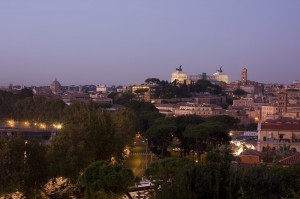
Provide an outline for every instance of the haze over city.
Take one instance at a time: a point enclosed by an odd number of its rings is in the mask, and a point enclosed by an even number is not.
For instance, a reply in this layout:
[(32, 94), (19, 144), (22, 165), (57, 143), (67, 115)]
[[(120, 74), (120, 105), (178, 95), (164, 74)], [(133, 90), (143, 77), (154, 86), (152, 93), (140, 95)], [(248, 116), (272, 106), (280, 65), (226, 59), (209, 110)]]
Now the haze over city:
[(34, 85), (48, 85), (56, 78), (64, 85), (95, 84), (104, 83), (110, 85), (126, 85), (142, 83), (147, 77), (154, 77), (170, 81), (170, 75), (179, 65), (183, 65), (183, 69), (187, 74), (214, 73), (221, 65), (232, 81), (240, 79), (240, 71), (244, 64), (248, 69), (248, 78), (259, 82), (270, 83), (290, 83), (294, 80), (299, 79), (300, 47), (300, 27), (299, 23), (300, 15), (300, 1), (295, 0), (285, 1), (274, 0), (270, 1), (200, 1), (196, 0), (184, 1), (175, 0), (155, 1), (140, 1), (136, 0), (122, 1), (113, 0), (107, 1), (81, 1), (77, 0), (51, 1), (27, 0), (29, 1), (0, 1), (0, 86), (7, 86), (11, 83), (29, 86)]

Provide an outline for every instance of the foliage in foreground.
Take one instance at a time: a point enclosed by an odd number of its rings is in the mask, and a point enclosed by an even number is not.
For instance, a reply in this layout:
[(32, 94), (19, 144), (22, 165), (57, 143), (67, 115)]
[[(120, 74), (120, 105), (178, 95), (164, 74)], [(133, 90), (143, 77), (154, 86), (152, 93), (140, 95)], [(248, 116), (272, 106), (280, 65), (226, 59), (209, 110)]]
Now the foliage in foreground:
[(134, 184), (134, 176), (131, 170), (127, 169), (123, 166), (119, 164), (114, 164), (103, 161), (98, 161), (91, 164), (85, 169), (83, 174), (80, 180), (82, 184), (85, 188), (85, 198), (99, 198), (103, 194), (109, 196), (118, 196), (120, 197), (126, 193), (128, 193), (128, 188)]
[(173, 158), (161, 160), (151, 165), (146, 173), (155, 183), (155, 190), (153, 193), (153, 198), (160, 199), (189, 198), (193, 199), (200, 198), (211, 198), (215, 199), (224, 198), (241, 198), (245, 199), (262, 198), (299, 198), (300, 182), (300, 164), (287, 167), (281, 167), (277, 166), (269, 167), (262, 165), (243, 166), (235, 165), (231, 165), (231, 156), (226, 149), (217, 150), (207, 153), (206, 159), (196, 164), (193, 159), (179, 158)]

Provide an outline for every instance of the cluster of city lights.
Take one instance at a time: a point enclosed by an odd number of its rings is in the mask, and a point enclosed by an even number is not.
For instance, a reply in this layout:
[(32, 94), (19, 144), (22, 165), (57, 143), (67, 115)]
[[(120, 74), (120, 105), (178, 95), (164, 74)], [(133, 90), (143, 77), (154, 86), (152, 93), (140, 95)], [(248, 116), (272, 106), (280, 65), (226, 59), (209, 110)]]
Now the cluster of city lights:
[(62, 129), (63, 125), (61, 123), (47, 124), (43, 122), (32, 122), (26, 121), (20, 122), (10, 119), (11, 120), (7, 120), (5, 126), (11, 128), (35, 128), (46, 129), (53, 128), (58, 130)]
[(251, 144), (244, 142), (246, 141), (240, 140), (234, 140), (229, 142), (233, 145), (233, 154), (238, 156), (239, 155), (245, 150), (250, 149), (254, 149), (255, 151), (255, 146), (254, 146)]
[(58, 123), (56, 124), (51, 125), (56, 129), (62, 129), (62, 124)]

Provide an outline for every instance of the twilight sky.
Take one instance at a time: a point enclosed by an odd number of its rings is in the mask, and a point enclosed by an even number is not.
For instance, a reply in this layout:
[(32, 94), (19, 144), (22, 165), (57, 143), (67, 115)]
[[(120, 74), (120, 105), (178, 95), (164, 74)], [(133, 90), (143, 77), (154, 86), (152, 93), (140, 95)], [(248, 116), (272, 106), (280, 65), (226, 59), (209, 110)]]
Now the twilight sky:
[(154, 77), (170, 81), (171, 74), (179, 65), (183, 65), (183, 69), (187, 74), (214, 73), (221, 65), (232, 81), (239, 79), (242, 65), (247, 65), (248, 79), (268, 83), (288, 83), (300, 78), (300, 0), (274, 0), (270, 1), (256, 0), (247, 1), (231, 0), (98, 0), (0, 0), (0, 86), (7, 86), (11, 83), (28, 86), (35, 85), (49, 85), (56, 77), (62, 85), (98, 84), (117, 85), (141, 84), (147, 77)]

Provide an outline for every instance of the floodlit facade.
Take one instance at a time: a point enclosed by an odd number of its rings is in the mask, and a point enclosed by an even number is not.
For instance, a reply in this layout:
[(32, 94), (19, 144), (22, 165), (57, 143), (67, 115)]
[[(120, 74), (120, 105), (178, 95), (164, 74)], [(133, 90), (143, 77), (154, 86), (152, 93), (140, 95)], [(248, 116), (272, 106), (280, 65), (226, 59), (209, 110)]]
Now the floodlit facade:
[(204, 117), (208, 117), (216, 115), (220, 115), (224, 114), (224, 110), (219, 106), (211, 104), (202, 104), (188, 103), (184, 105), (182, 105), (178, 108), (180, 109), (175, 110), (175, 116), (186, 115), (198, 115)]
[(106, 93), (107, 91), (107, 86), (104, 84), (100, 85), (97, 85), (96, 90), (97, 92)]
[(144, 85), (136, 85), (131, 87), (132, 93), (135, 93), (138, 97), (139, 98), (149, 102), (154, 98), (155, 98), (155, 94), (157, 87), (156, 85), (144, 84), (146, 85), (142, 84)]
[(276, 115), (278, 111), (277, 109), (277, 105), (273, 104), (274, 105), (269, 104), (271, 105), (263, 105), (261, 108), (261, 121), (266, 121), (268, 119), (274, 119), (278, 118), (278, 115)]
[(216, 81), (221, 82), (225, 82), (227, 85), (229, 82), (229, 76), (225, 73), (222, 71), (222, 67), (215, 72), (215, 73), (211, 75), (207, 75), (206, 73), (189, 75), (182, 70), (182, 66), (178, 67), (180, 68), (176, 68), (176, 71), (172, 73), (171, 78), (171, 82), (173, 82), (175, 81), (180, 84), (185, 84), (183, 83), (189, 84), (197, 82), (199, 80), (208, 80), (214, 82)]
[(176, 71), (172, 73), (171, 82), (174, 82), (176, 79), (177, 83), (182, 84), (188, 79), (188, 76), (185, 72), (177, 70), (178, 71)]
[(229, 76), (225, 73), (222, 71), (221, 66), (220, 69), (215, 72), (212, 76), (214, 80), (221, 82), (225, 82), (227, 85), (229, 82)]
[(263, 151), (267, 149), (268, 148), (274, 150), (278, 150), (282, 147), (291, 147), (289, 148), (297, 151), (300, 152), (300, 121), (294, 120), (272, 120), (274, 121), (269, 121), (262, 123), (259, 124), (258, 131), (258, 143), (257, 147), (258, 151)]

